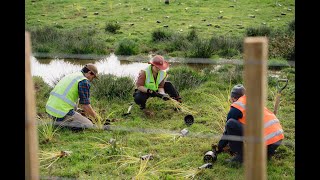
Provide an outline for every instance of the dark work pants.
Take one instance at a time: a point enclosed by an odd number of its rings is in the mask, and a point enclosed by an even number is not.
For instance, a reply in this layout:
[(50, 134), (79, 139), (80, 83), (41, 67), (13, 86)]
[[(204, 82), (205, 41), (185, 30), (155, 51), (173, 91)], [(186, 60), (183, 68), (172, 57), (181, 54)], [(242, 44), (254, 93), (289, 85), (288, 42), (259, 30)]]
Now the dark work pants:
[[(138, 90), (136, 90), (133, 95), (135, 103), (139, 105), (141, 109), (144, 109), (146, 106), (147, 99), (150, 97), (154, 97), (150, 95), (150, 94), (142, 92)], [(176, 99), (180, 98), (178, 91), (176, 89), (170, 81), (166, 81), (164, 85), (164, 89), (165, 93), (167, 93), (171, 98)]]
[[(239, 136), (243, 136), (243, 124), (241, 123), (237, 120), (233, 119), (229, 119), (226, 124), (226, 128), (227, 134), (225, 135), (232, 135)], [(231, 151), (235, 152), (240, 155), (242, 156), (243, 154), (243, 142), (241, 141), (232, 141), (230, 140), (228, 141)], [(276, 142), (267, 146), (267, 155), (269, 159), (273, 154), (274, 156), (275, 151), (279, 146), (281, 144), (282, 140), (280, 140)]]

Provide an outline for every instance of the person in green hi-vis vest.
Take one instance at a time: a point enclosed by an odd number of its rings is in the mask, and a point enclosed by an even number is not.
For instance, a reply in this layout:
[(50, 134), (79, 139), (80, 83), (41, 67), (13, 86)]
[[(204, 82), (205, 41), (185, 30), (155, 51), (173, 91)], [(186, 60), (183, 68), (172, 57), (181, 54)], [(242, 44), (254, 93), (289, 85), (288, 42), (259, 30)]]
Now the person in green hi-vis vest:
[(148, 62), (149, 66), (144, 69), (140, 71), (139, 75), (136, 81), (136, 87), (135, 91), (133, 95), (135, 103), (139, 105), (142, 110), (147, 114), (149, 114), (149, 110), (146, 109), (146, 102), (149, 97), (159, 97), (166, 101), (170, 97), (175, 100), (181, 103), (182, 101), (179, 93), (171, 82), (166, 80), (168, 75), (165, 70), (169, 67), (169, 63), (160, 55), (156, 55)]
[[(58, 82), (50, 93), (50, 95), (46, 104), (46, 112), (53, 118), (55, 125), (66, 127), (70, 127), (70, 128), (75, 130), (79, 130), (87, 128), (92, 128), (93, 124), (91, 120), (86, 117), (97, 118), (97, 115), (90, 103), (90, 84), (96, 77), (98, 80), (98, 72), (97, 68), (94, 64), (90, 63), (84, 66), (79, 72), (75, 72), (64, 77)], [(78, 102), (84, 112), (85, 116), (81, 115), (77, 110)]]

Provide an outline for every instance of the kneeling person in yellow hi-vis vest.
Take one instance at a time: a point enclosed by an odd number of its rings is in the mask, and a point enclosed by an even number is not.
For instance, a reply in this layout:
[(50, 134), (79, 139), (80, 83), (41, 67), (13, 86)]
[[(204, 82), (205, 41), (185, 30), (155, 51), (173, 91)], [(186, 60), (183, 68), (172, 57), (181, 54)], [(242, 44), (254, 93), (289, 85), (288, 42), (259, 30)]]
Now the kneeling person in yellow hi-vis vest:
[(146, 102), (149, 97), (159, 97), (166, 101), (170, 97), (175, 100), (181, 103), (182, 101), (178, 91), (176, 89), (171, 82), (166, 80), (167, 74), (165, 70), (169, 67), (169, 63), (165, 60), (164, 60), (163, 56), (156, 55), (147, 63), (151, 64), (144, 69), (140, 71), (139, 75), (136, 81), (136, 87), (135, 91), (133, 95), (135, 103), (139, 105), (140, 109), (144, 110), (148, 114), (146, 108)]
[(79, 105), (81, 105), (85, 113), (88, 117), (97, 118), (97, 115), (90, 104), (90, 82), (92, 82), (94, 78), (98, 78), (97, 76), (98, 72), (97, 67), (93, 64), (89, 63), (82, 68), (81, 72), (77, 72), (67, 75), (61, 79), (50, 93), (50, 95), (46, 105), (46, 111), (54, 120), (55, 125), (59, 125), (65, 127), (69, 127), (76, 130), (87, 128), (93, 128), (93, 123), (86, 117), (81, 115), (80, 113), (76, 112), (77, 108), (77, 103), (79, 99)]

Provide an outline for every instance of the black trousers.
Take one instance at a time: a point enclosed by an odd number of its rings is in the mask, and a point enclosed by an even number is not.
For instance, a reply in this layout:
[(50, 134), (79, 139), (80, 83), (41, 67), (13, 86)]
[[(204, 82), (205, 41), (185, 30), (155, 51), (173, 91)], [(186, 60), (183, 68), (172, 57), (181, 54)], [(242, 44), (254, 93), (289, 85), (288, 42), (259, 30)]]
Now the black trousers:
[[(227, 132), (226, 135), (230, 135), (239, 136), (243, 137), (243, 124), (241, 123), (237, 120), (233, 119), (229, 119), (226, 124), (226, 128), (225, 126)], [(241, 141), (234, 141), (228, 140), (229, 146), (231, 150), (232, 151), (242, 156), (243, 154), (243, 142)], [(282, 140), (280, 140), (276, 142), (267, 146), (267, 154), (268, 158), (269, 158), (274, 155), (275, 151), (279, 146), (281, 144)]]
[[(139, 105), (140, 107), (140, 109), (144, 109), (146, 106), (147, 99), (150, 97), (155, 97), (147, 93), (142, 92), (136, 89), (134, 93), (133, 94), (134, 99), (135, 103)], [(164, 85), (164, 87), (165, 93), (166, 93), (172, 98), (177, 100), (181, 99), (179, 93), (174, 86), (170, 81), (166, 81)]]

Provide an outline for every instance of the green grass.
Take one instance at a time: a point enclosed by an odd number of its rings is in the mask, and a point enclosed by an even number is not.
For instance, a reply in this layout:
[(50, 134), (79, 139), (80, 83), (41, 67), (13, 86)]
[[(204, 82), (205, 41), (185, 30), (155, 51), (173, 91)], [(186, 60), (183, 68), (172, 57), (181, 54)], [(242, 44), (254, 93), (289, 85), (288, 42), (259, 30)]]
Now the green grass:
[[(136, 104), (134, 105), (129, 116), (123, 117), (122, 113), (127, 111), (129, 100), (98, 98), (91, 96), (92, 107), (104, 117), (110, 116), (114, 130), (110, 131), (98, 131), (90, 129), (80, 132), (73, 132), (67, 129), (59, 129), (51, 141), (45, 143), (39, 142), (39, 152), (51, 152), (70, 151), (70, 155), (58, 159), (50, 158), (51, 162), (41, 161), (40, 175), (44, 177), (48, 176), (83, 179), (131, 179), (135, 177), (139, 179), (185, 179), (189, 178), (200, 179), (235, 180), (244, 179), (244, 167), (232, 166), (224, 163), (224, 159), (229, 158), (229, 154), (219, 154), (218, 159), (214, 164), (212, 169), (205, 169), (200, 171), (196, 169), (203, 164), (203, 156), (205, 152), (211, 149), (211, 144), (218, 142), (226, 116), (225, 112), (227, 107), (226, 99), (229, 95), (230, 87), (240, 82), (237, 78), (226, 80), (226, 77), (232, 77), (230, 73), (226, 70), (220, 72), (207, 74), (208, 80), (192, 89), (185, 89), (180, 91), (185, 106), (197, 112), (194, 116), (195, 120), (194, 124), (188, 127), (184, 123), (184, 111), (174, 111), (174, 105), (167, 101), (163, 101), (157, 98), (149, 99), (146, 107), (155, 112), (153, 117), (146, 117)], [(285, 141), (279, 148), (275, 157), (267, 163), (267, 179), (295, 179), (295, 99), (294, 95), (295, 89), (295, 71), (291, 68), (286, 68), (279, 71), (281, 77), (286, 77), (290, 80), (287, 88), (283, 90), (280, 105), (277, 116), (281, 122), (285, 133)], [(276, 89), (276, 78), (268, 77), (268, 90), (267, 107), (272, 111)], [(147, 154), (153, 154), (154, 158), (143, 162), (140, 157)], [(183, 128), (188, 128), (189, 134), (183, 137), (178, 136)], [(227, 65), (227, 69), (233, 69), (232, 65)], [(48, 91), (42, 85), (40, 90)], [(36, 100), (46, 102), (46, 98)], [(52, 165), (48, 166), (53, 160), (57, 160)], [(43, 102), (36, 105), (43, 106)], [(44, 114), (42, 110), (37, 114)], [(43, 107), (37, 107), (40, 111)]]
[[(174, 33), (186, 36), (190, 33), (195, 30), (199, 38), (208, 40), (214, 36), (237, 37), (244, 37), (247, 28), (257, 28), (262, 25), (277, 30), (286, 30), (295, 17), (295, 0), (280, 0), (276, 1), (266, 0), (244, 0), (238, 1), (226, 0), (203, 0), (199, 1), (189, 0), (172, 0), (168, 6), (161, 0), (111, 0), (107, 1), (97, 0), (90, 1), (64, 0), (45, 0), (37, 1), (27, 0), (25, 3), (25, 23), (26, 29), (33, 29), (43, 27), (53, 27), (69, 36), (69, 34), (79, 34), (78, 30), (85, 30), (94, 33), (94, 35), (85, 36), (81, 35), (81, 41), (76, 41), (77, 38), (73, 39), (56, 39), (57, 43), (52, 44), (48, 43), (33, 43), (37, 50), (43, 52), (60, 51), (65, 50), (71, 53), (107, 53), (114, 52), (119, 42), (125, 39), (130, 39), (139, 44), (140, 53), (159, 52), (169, 52), (171, 56), (179, 55), (183, 56), (183, 49), (175, 51), (172, 46), (177, 46), (176, 48), (184, 44), (184, 41), (179, 41), (180, 45), (168, 45), (168, 43), (152, 42), (152, 33), (160, 29), (167, 29)], [(115, 24), (121, 27), (114, 32), (106, 31), (107, 24)], [(237, 51), (230, 48), (228, 52), (221, 52), (222, 57), (225, 53), (239, 56)], [(132, 53), (138, 51), (135, 47)], [(57, 49), (62, 46), (67, 48)]]

